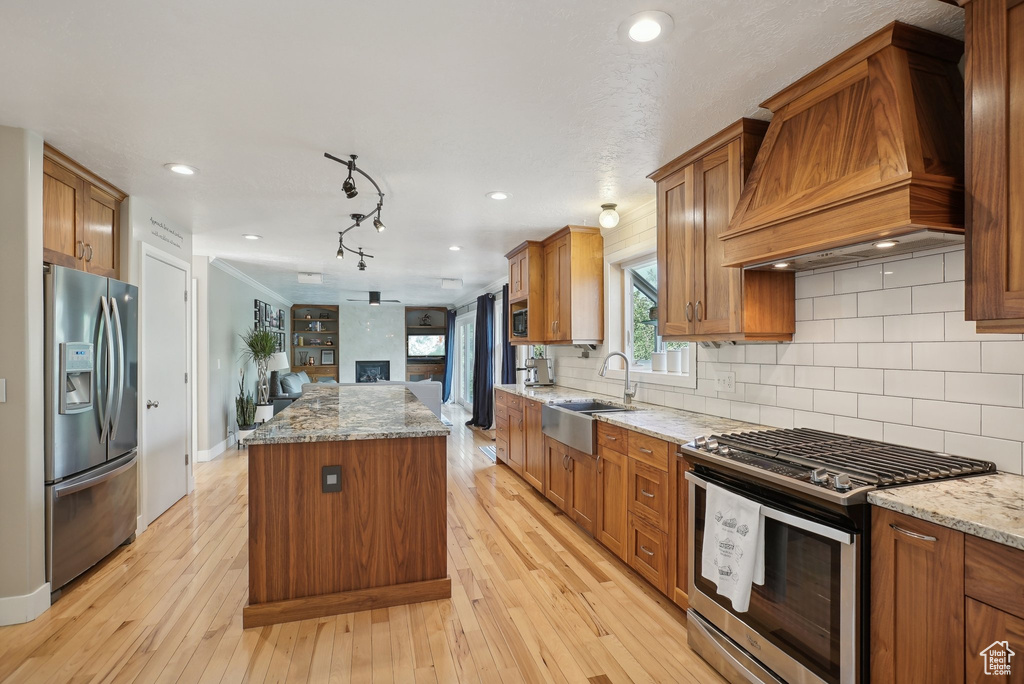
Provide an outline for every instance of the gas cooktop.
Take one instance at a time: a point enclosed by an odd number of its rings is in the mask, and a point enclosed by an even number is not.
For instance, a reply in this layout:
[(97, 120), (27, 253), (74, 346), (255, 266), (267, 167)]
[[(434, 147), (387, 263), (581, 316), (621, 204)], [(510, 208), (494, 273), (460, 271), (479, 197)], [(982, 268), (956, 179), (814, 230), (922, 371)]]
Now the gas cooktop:
[(994, 472), (997, 466), (991, 462), (803, 428), (754, 431), (701, 437), (681, 448), (696, 462), (727, 470), (751, 480), (775, 484), (802, 495), (846, 505), (864, 502), (868, 491), (878, 488)]

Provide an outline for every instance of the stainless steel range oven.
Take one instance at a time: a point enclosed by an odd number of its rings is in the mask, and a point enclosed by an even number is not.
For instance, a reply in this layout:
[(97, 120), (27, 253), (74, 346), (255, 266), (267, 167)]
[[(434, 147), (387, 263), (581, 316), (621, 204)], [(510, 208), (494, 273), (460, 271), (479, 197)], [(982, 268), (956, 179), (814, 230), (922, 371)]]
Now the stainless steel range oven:
[[(679, 448), (694, 467), (687, 473), (689, 501), (689, 588), (688, 639), (690, 646), (731, 681), (848, 684), (867, 680), (869, 671), (868, 626), (869, 608), (870, 509), (866, 494), (873, 489), (930, 480), (993, 472), (992, 463), (806, 429), (758, 431), (701, 438)], [(739, 613), (701, 574), (707, 487), (711, 483), (761, 505), (764, 540), (764, 584), (753, 585), (748, 610)]]

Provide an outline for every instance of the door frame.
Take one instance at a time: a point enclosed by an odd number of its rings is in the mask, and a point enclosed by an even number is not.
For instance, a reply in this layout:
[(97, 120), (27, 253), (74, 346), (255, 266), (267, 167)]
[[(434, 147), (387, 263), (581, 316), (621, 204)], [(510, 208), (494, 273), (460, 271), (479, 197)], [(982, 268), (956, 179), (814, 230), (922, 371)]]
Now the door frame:
[(146, 472), (148, 463), (145, 451), (146, 413), (144, 406), (146, 393), (144, 368), (148, 362), (146, 355), (146, 328), (149, 312), (142, 304), (143, 290), (146, 286), (148, 273), (148, 256), (171, 266), (185, 271), (185, 287), (189, 293), (184, 323), (186, 327), (186, 365), (189, 375), (189, 382), (186, 388), (186, 408), (189, 455), (186, 473), (186, 495), (191, 494), (195, 487), (194, 476), (195, 451), (193, 446), (196, 442), (196, 427), (193, 417), (196, 387), (194, 351), (196, 344), (193, 322), (195, 318), (195, 301), (190, 262), (178, 258), (148, 244), (140, 241), (139, 246), (139, 342), (139, 421), (139, 510), (137, 534), (141, 534), (147, 527), (150, 521), (145, 520), (144, 513), (148, 495)]
[[(475, 326), (476, 313), (476, 309), (456, 316), (454, 332), (456, 339), (456, 361), (453, 374), (455, 383), (455, 392), (454, 397), (455, 403), (472, 411), (472, 403), (466, 404), (463, 400), (460, 390), (463, 378), (463, 365), (464, 355), (460, 343), (459, 334), (461, 326), (471, 322)], [(475, 346), (475, 334), (472, 342)]]

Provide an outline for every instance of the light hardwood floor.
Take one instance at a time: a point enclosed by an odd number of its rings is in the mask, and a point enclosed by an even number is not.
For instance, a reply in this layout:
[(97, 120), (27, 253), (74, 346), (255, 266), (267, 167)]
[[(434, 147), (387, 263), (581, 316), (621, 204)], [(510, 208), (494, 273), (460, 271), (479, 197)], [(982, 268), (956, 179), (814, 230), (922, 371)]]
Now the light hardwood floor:
[(246, 462), (244, 452), (231, 451), (211, 462), (196, 465), (196, 491), (172, 507), (130, 546), (124, 547), (73, 584), (50, 610), (31, 624), (0, 628), (0, 681), (61, 682), (363, 682), (718, 682), (723, 681), (686, 646), (685, 616), (504, 466), (495, 466), (476, 448), (493, 442), (461, 425), (467, 416), (451, 408), (454, 428), (448, 443), (448, 563), (453, 585), (452, 599), (247, 630), (241, 629), (241, 610), (247, 594), (246, 510)]

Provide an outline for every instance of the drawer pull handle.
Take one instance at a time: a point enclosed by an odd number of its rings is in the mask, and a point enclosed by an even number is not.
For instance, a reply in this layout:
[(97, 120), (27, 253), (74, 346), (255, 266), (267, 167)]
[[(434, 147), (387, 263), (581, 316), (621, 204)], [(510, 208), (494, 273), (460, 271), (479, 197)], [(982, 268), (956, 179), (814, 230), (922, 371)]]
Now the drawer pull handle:
[(687, 302), (685, 309), (685, 317), (688, 322), (692, 322), (692, 311), (693, 307), (691, 302)]
[(91, 244), (86, 244), (85, 247), (86, 247), (88, 251), (88, 255), (86, 259), (84, 259), (88, 262), (91, 262), (93, 258), (93, 248)]
[(645, 546), (641, 544), (640, 549), (641, 551), (649, 556), (653, 556), (654, 552), (650, 550)]
[(646, 491), (648, 490), (642, 489), (641, 488), (641, 492), (643, 496), (650, 498), (654, 498), (656, 494)]
[(610, 441), (617, 441), (617, 437), (609, 435), (606, 435), (605, 438)]
[(894, 524), (890, 523), (890, 528), (899, 533), (910, 537), (924, 541), (933, 542), (937, 541), (937, 537), (922, 534), (907, 530)]
[(638, 450), (643, 453), (648, 454), (653, 454), (653, 451), (645, 448), (639, 447), (638, 446)]

